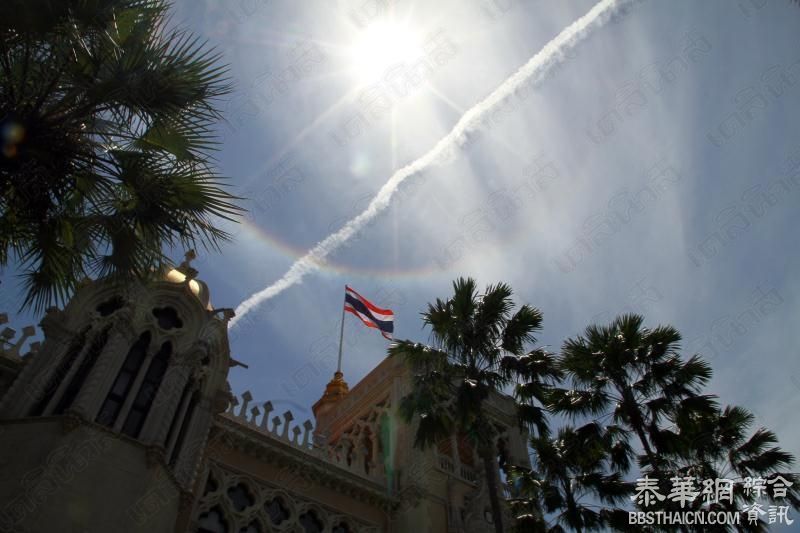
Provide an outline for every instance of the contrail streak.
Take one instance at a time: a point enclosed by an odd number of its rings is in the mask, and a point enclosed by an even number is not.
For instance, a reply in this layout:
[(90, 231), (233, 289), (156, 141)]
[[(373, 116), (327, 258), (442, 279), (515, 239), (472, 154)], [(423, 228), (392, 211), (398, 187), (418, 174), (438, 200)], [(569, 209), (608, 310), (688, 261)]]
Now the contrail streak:
[(301, 281), (308, 274), (317, 270), (324, 262), (327, 256), (342, 245), (366, 224), (385, 209), (402, 182), (434, 164), (441, 155), (451, 148), (463, 145), (467, 134), (479, 127), (480, 119), (504, 100), (515, 93), (521, 86), (536, 76), (541, 76), (563, 61), (565, 52), (573, 48), (593, 31), (603, 26), (615, 13), (638, 0), (602, 0), (588, 12), (563, 30), (517, 71), (481, 101), (465, 112), (449, 133), (437, 142), (428, 152), (395, 172), (381, 188), (364, 211), (347, 222), (341, 229), (322, 240), (302, 257), (297, 260), (279, 280), (252, 295), (239, 304), (235, 310), (236, 315), (229, 323), (231, 329), (249, 312), (262, 303)]

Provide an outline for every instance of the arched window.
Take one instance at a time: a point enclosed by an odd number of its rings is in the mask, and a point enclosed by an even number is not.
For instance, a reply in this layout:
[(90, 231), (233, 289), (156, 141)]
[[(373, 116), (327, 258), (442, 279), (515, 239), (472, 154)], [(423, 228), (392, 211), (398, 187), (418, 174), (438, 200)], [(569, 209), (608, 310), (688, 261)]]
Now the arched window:
[(208, 494), (217, 490), (218, 484), (211, 474), (209, 472), (206, 482), (204, 492), (204, 496)]
[(240, 483), (235, 486), (228, 488), (227, 494), (235, 510), (240, 512), (253, 505), (255, 501), (246, 485)]
[(198, 528), (197, 533), (228, 533), (228, 526), (221, 510), (219, 507), (214, 507), (205, 513), (201, 514), (199, 518)]
[(172, 346), (170, 342), (165, 342), (153, 358), (148, 368), (123, 427), (121, 432), (134, 438), (138, 437), (165, 374), (172, 351)]
[(169, 430), (164, 444), (167, 451), (169, 453), (169, 446), (175, 437), (175, 435), (180, 429), (181, 419), (182, 415), (188, 416), (188, 404), (195, 389), (195, 383), (194, 379), (190, 379), (184, 387), (170, 423)]
[(121, 369), (97, 416), (96, 421), (101, 424), (108, 426), (113, 426), (125, 400), (141, 367), (144, 362), (150, 341), (150, 332), (144, 332), (129, 351)]
[(125, 302), (120, 296), (115, 296), (110, 299), (100, 304), (96, 307), (96, 311), (103, 317), (109, 316), (124, 306)]
[(240, 529), (240, 533), (261, 533), (262, 531), (261, 527), (257, 521), (253, 521), (246, 527)]
[(58, 387), (76, 361), (82, 350), (86, 341), (86, 336), (91, 327), (87, 326), (73, 338), (66, 352), (56, 370), (40, 389), (37, 383), (33, 383), (32, 389), (36, 395), (38, 399), (32, 408), (29, 414), (31, 416), (39, 416), (43, 414), (45, 409), (55, 393)]
[(351, 529), (349, 527), (346, 522), (341, 522), (333, 527), (332, 529), (332, 533), (351, 533)]
[(192, 393), (191, 399), (185, 415), (182, 421), (176, 441), (170, 455), (169, 464), (173, 467), (176, 465), (179, 454), (182, 447), (197, 405), (200, 400), (200, 395), (199, 391), (195, 390)]
[(155, 308), (152, 312), (153, 316), (156, 317), (158, 324), (161, 329), (168, 330), (175, 328), (182, 328), (183, 324), (182, 320), (180, 319), (176, 310), (170, 307), (166, 307), (164, 308)]
[(62, 414), (65, 410), (71, 406), (78, 393), (82, 387), (89, 373), (95, 364), (107, 342), (110, 328), (109, 326), (95, 336), (86, 355), (84, 357), (69, 383), (57, 405), (54, 410), (54, 414)]
[(313, 511), (310, 510), (305, 513), (299, 516), (298, 520), (303, 529), (305, 533), (323, 533), (324, 525)]
[(279, 497), (275, 497), (263, 506), (273, 525), (279, 525), (285, 521), (288, 520), (291, 515), (284, 503)]

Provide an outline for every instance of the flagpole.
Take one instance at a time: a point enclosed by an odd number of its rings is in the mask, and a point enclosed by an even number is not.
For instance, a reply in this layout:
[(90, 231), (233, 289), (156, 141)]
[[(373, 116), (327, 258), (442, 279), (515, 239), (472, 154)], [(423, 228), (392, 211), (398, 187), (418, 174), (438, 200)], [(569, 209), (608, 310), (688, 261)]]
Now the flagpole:
[[(340, 339), (338, 355), (337, 373), (341, 373), (342, 354), (343, 340), (343, 331), (345, 315), (345, 305), (344, 307), (345, 302), (343, 302), (342, 307), (342, 313), (340, 333)], [(347, 286), (346, 289), (347, 292)]]

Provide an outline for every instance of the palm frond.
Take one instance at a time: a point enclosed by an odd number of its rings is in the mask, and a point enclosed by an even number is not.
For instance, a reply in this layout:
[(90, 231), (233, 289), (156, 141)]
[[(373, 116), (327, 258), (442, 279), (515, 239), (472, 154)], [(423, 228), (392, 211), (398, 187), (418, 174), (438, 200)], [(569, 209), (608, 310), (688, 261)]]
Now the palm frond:
[(38, 311), (50, 303), (64, 302), (84, 275), (146, 276), (164, 262), (162, 250), (177, 247), (215, 249), (231, 236), (217, 227), (221, 220), (235, 221), (241, 214), (237, 197), (225, 191), (225, 180), (213, 170), (214, 124), (221, 117), (216, 105), (231, 88), (219, 57), (203, 41), (170, 24), (166, 0), (91, 0), (51, 2), (8, 1), (0, 6), (0, 42), (2, 46), (0, 108), (5, 111), (0, 127), (24, 130), (19, 142), (0, 159), (0, 182), (5, 193), (0, 198), (0, 266), (19, 260), (27, 294), (23, 306), (32, 306)]

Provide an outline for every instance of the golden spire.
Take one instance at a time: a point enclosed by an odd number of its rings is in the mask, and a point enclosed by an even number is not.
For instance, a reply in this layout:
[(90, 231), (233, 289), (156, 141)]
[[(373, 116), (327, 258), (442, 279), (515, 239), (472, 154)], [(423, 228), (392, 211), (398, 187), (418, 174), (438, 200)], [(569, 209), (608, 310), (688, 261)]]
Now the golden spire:
[(322, 397), (313, 405), (312, 410), (316, 418), (328, 411), (336, 404), (345, 398), (349, 393), (349, 386), (343, 379), (343, 373), (337, 370), (334, 374), (333, 378), (327, 385)]

